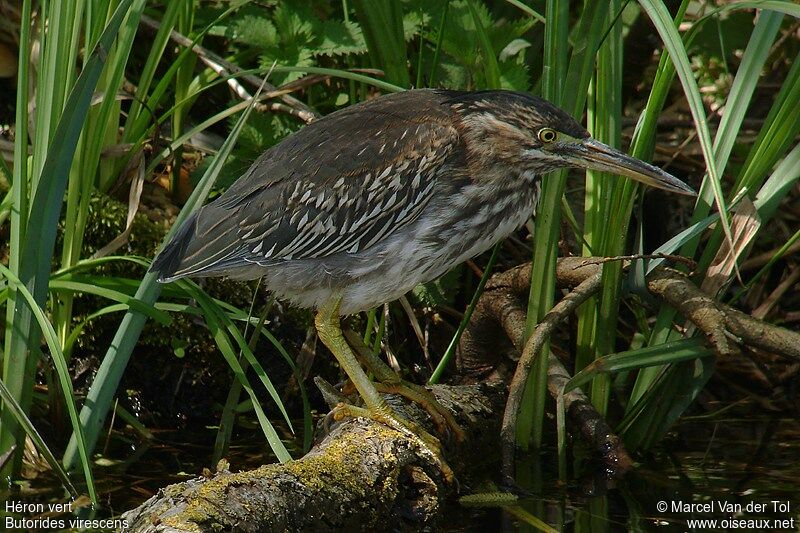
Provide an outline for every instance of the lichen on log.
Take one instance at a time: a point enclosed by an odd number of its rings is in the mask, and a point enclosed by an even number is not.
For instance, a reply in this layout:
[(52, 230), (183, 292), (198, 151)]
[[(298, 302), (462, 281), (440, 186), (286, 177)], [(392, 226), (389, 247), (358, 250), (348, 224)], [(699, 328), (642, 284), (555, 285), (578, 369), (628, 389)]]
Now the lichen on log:
[[(434, 523), (444, 499), (457, 488), (445, 482), (437, 466), (413, 439), (381, 424), (363, 418), (346, 419), (334, 426), (329, 434), (303, 458), (282, 464), (266, 465), (250, 471), (234, 473), (224, 470), (208, 478), (201, 477), (166, 487), (139, 507), (124, 514), (128, 524), (124, 532), (275, 531), (375, 530), (388, 524), (421, 527)], [(451, 410), (466, 434), (464, 443), (445, 447), (445, 455), (458, 476), (464, 473), (467, 466), (494, 453), (505, 393), (503, 385), (442, 386), (431, 387), (440, 404)], [(415, 406), (403, 404), (404, 415), (427, 427), (430, 422), (426, 414)]]

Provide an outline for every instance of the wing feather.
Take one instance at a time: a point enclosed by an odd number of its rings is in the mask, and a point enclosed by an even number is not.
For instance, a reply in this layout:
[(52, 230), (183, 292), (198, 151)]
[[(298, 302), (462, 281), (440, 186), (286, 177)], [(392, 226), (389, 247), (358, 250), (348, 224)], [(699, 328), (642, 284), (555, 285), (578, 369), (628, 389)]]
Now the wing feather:
[(180, 255), (180, 261), (170, 260), (171, 267), (160, 270), (163, 279), (173, 279), (184, 276), (229, 273), (250, 263), (265, 265), (292, 259), (322, 258), (341, 253), (356, 253), (375, 245), (418, 218), (433, 196), (443, 168), (461, 141), (454, 126), (453, 113), (445, 95), (437, 91), (425, 90), (397, 94), (347, 108), (311, 124), (264, 153), (237, 182), (215, 201), (203, 207), (194, 219), (188, 244), (169, 243), (163, 254)]

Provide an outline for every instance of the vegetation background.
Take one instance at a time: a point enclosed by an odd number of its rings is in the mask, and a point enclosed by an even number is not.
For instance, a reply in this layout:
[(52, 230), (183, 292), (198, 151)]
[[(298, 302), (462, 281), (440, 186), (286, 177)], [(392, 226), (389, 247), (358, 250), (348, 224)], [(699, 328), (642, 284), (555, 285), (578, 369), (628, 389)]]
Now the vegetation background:
[[(500, 247), (408, 296), (408, 306), (397, 302), (354, 319), (353, 325), (412, 380), (441, 379), (482, 274), (534, 260), (527, 323), (530, 331), (555, 301), (555, 253), (614, 256), (631, 253), (681, 254), (697, 262), (692, 278), (712, 295), (759, 318), (797, 330), (800, 319), (800, 187), (800, 6), (790, 1), (710, 1), (418, 0), (149, 1), (143, 0), (0, 1), (0, 303), (3, 307), (0, 448), (15, 491), (57, 495), (61, 488), (118, 512), (146, 498), (161, 484), (233, 456), (240, 467), (300, 456), (310, 446), (313, 417), (322, 404), (304, 380), (313, 371), (337, 382), (337, 372), (324, 357), (308, 370), (314, 342), (308, 315), (273, 301), (259, 285), (182, 281), (162, 288), (145, 269), (173, 225), (227, 186), (263, 151), (315, 118), (380, 94), (414, 87), (501, 88), (543, 95), (585, 122), (594, 137), (666, 168), (701, 191), (693, 206), (600, 173), (548, 176), (536, 221)], [(623, 273), (619, 261), (604, 265), (603, 292), (584, 306), (557, 351), (569, 355), (577, 372), (599, 356), (625, 362), (615, 374), (600, 373), (584, 388), (634, 452), (647, 459), (675, 443), (675, 423), (689, 410), (700, 422), (690, 430), (708, 437), (725, 415), (750, 420), (769, 412), (770, 446), (789, 446), (795, 435), (797, 363), (777, 354), (751, 353), (737, 361), (719, 361), (670, 308), (651, 309), (643, 292), (645, 273), (659, 261), (649, 261)], [(552, 445), (543, 363), (533, 374), (517, 440), (526, 449)], [(750, 435), (727, 479), (764, 451), (764, 433)], [(581, 469), (561, 457), (558, 476), (572, 478)], [(254, 109), (249, 103), (267, 72), (268, 84)], [(767, 453), (767, 464), (782, 469), (781, 457)], [(679, 472), (692, 481), (709, 470)]]

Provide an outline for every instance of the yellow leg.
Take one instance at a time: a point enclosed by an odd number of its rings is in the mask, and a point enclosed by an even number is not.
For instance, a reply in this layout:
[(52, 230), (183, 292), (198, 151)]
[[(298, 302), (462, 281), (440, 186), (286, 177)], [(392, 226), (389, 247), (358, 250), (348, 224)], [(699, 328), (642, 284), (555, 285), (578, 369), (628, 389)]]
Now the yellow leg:
[(419, 405), (428, 413), (441, 434), (449, 432), (457, 442), (462, 442), (464, 438), (464, 433), (450, 412), (439, 403), (431, 392), (422, 386), (405, 381), (385, 363), (368, 347), (364, 344), (360, 336), (351, 331), (344, 332), (347, 342), (353, 349), (357, 358), (375, 377), (378, 383), (376, 387), (380, 392), (400, 395)]
[(367, 406), (366, 410), (349, 406), (342, 406), (336, 409), (337, 415), (351, 414), (357, 416), (367, 416), (411, 437), (420, 444), (422, 450), (431, 456), (438, 464), (446, 480), (455, 479), (452, 471), (443, 458), (439, 441), (421, 428), (392, 411), (369, 378), (361, 367), (352, 349), (344, 338), (340, 325), (339, 310), (340, 298), (334, 298), (320, 308), (315, 318), (315, 323), (320, 339), (333, 354), (358, 391)]
[(340, 299), (336, 298), (328, 302), (319, 309), (315, 319), (315, 323), (320, 339), (328, 347), (339, 363), (341, 367), (348, 376), (364, 401), (368, 409), (380, 413), (389, 413), (390, 409), (383, 398), (378, 392), (369, 378), (364, 371), (344, 338), (341, 328), (338, 310)]

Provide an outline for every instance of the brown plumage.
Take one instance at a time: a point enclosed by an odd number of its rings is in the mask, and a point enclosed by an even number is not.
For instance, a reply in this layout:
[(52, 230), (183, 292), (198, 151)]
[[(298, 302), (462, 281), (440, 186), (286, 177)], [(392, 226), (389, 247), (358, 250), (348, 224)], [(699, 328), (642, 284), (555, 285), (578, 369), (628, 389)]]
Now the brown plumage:
[[(448, 474), (435, 439), (393, 413), (368, 378), (341, 332), (338, 315), (360, 311), (397, 298), (416, 285), (436, 278), (457, 264), (484, 251), (523, 224), (534, 213), (543, 174), (559, 168), (576, 167), (610, 171), (679, 193), (694, 194), (687, 186), (669, 174), (591, 139), (587, 131), (566, 113), (542, 99), (506, 91), (462, 92), (439, 90), (415, 90), (378, 98), (334, 113), (311, 124), (265, 152), (229, 190), (191, 216), (157, 257), (151, 269), (165, 282), (188, 276), (227, 275), (242, 278), (263, 278), (268, 289), (298, 305), (318, 309), (315, 322), (321, 340), (332, 351), (366, 403), (367, 414), (399, 430), (417, 434), (424, 449), (429, 450)], [(445, 424), (457, 436), (461, 433), (451, 416), (423, 389), (400, 382), (377, 357), (365, 359), (373, 374), (391, 382), (392, 390), (422, 404), (440, 424)]]
[(540, 98), (505, 91), (465, 92), (438, 90), (414, 90), (379, 98), (338, 111), (311, 124), (265, 152), (229, 190), (191, 217), (155, 261), (152, 268), (164, 282), (187, 276), (227, 275), (240, 278), (264, 277), (269, 289), (302, 306), (320, 306), (336, 293), (342, 297), (341, 310), (344, 314), (366, 309), (398, 297), (417, 284), (431, 280), (462, 261), (484, 251), (518, 227), (534, 212), (542, 173), (576, 164), (566, 157), (568, 149), (544, 151), (538, 132), (545, 127), (568, 140), (587, 141), (589, 134), (566, 113)]

